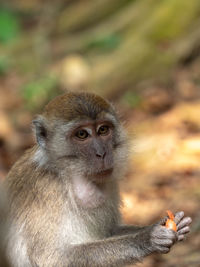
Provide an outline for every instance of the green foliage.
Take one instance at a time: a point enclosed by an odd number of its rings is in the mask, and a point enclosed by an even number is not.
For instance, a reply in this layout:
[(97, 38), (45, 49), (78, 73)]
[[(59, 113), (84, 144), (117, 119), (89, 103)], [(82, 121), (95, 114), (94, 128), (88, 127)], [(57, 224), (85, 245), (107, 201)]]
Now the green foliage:
[(198, 1), (194, 0), (189, 1), (175, 0), (166, 0), (162, 2), (161, 2), (155, 10), (153, 15), (155, 23), (154, 28), (150, 34), (153, 40), (157, 41), (168, 40), (172, 40), (178, 37), (183, 33), (186, 32), (187, 27), (190, 25), (193, 19), (198, 16), (199, 5)]
[[(62, 60), (67, 56), (80, 54), (91, 66), (91, 77), (89, 77), (87, 86), (93, 88), (98, 93), (112, 96), (119, 90), (131, 90), (134, 83), (135, 89), (140, 81), (151, 79), (162, 81), (169, 79), (174, 68), (186, 57), (190, 56), (194, 48), (199, 48), (200, 0), (194, 0), (132, 0), (70, 1), (69, 5), (62, 1), (43, 2), (44, 6), (40, 7), (40, 1), (34, 4), (22, 0), (21, 6), (13, 3), (17, 1), (6, 1), (10, 9), (0, 9), (0, 42), (7, 45), (0, 45), (5, 58), (0, 58), (0, 73), (6, 73), (8, 69), (8, 62), (12, 66), (12, 70), (22, 76), (22, 81), (32, 79), (42, 72), (47, 73), (53, 69), (57, 73), (57, 66), (62, 65)], [(33, 82), (25, 86), (24, 94), (31, 106), (37, 95), (43, 95), (42, 91), (53, 89), (42, 80), (37, 83)], [(138, 98), (129, 95), (124, 98), (134, 107), (139, 102)], [(17, 14), (21, 14), (20, 21), (26, 26), (21, 29)], [(44, 84), (47, 89), (40, 89)]]
[(49, 99), (50, 98), (55, 96), (56, 94), (56, 90), (55, 90), (57, 83), (57, 81), (55, 77), (46, 77), (44, 78), (35, 80), (28, 83), (22, 88), (22, 93), (26, 103), (28, 109), (34, 110), (39, 108), (44, 105), (44, 103), (48, 101)]
[(129, 92), (127, 92), (123, 95), (123, 99), (122, 99), (125, 105), (126, 105), (132, 108), (135, 108), (141, 105), (142, 99), (140, 95), (135, 92), (127, 91)]
[(18, 17), (12, 12), (9, 10), (4, 9), (0, 9), (0, 42), (5, 43), (9, 42), (13, 40), (19, 35), (20, 29), (20, 25)]
[(9, 68), (9, 62), (7, 57), (2, 55), (0, 57), (0, 74), (1, 76), (6, 74), (8, 72)]
[(100, 37), (99, 37), (90, 41), (87, 46), (87, 49), (97, 49), (105, 51), (107, 50), (111, 50), (117, 47), (120, 43), (120, 36), (116, 34), (109, 34), (111, 35), (107, 35)]

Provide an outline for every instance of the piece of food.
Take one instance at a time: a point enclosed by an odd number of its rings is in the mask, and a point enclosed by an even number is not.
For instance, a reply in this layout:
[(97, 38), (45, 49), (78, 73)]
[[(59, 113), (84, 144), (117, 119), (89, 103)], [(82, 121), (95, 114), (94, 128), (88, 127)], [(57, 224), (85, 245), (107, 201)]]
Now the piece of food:
[(170, 229), (171, 229), (175, 231), (177, 231), (177, 227), (175, 222), (174, 221), (174, 217), (173, 213), (169, 210), (167, 210), (167, 212), (169, 219), (167, 219), (165, 226)]

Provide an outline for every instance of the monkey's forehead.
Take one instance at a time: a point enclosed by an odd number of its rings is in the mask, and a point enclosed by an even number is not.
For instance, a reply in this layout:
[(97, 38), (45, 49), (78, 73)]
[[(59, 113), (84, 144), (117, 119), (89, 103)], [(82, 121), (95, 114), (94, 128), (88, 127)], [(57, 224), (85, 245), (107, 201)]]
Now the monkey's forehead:
[(63, 120), (70, 121), (78, 118), (87, 117), (94, 120), (100, 115), (98, 114), (109, 113), (115, 115), (115, 112), (111, 105), (105, 100), (99, 96), (96, 95), (91, 93), (74, 93), (70, 92), (63, 95), (61, 95), (57, 97), (47, 104), (44, 110), (44, 113), (45, 117), (49, 118), (50, 117), (59, 118)]

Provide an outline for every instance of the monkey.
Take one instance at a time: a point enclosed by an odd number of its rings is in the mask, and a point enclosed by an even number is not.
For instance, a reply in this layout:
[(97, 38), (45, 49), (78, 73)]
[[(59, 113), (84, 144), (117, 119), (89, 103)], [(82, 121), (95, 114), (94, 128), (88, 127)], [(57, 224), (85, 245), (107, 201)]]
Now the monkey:
[(129, 144), (127, 135), (116, 111), (112, 104), (101, 97), (89, 92), (68, 92), (51, 100), (45, 107), (42, 113), (33, 119), (33, 128), (36, 141), (34, 146), (25, 152), (23, 156), (14, 164), (5, 180), (5, 184), (9, 198), (10, 218), (12, 224), (8, 239), (8, 256), (13, 267), (102, 267), (126, 266), (140, 262), (147, 256), (153, 253), (168, 253), (174, 244), (183, 240), (185, 236), (190, 230), (189, 226), (192, 221), (190, 217), (185, 217), (183, 211), (177, 212), (174, 217), (178, 229), (177, 233), (165, 227), (165, 217), (155, 224), (144, 226), (123, 225), (119, 209), (121, 201), (119, 191), (119, 179), (125, 175), (127, 168)]
[(6, 196), (5, 191), (3, 187), (2, 183), (0, 183), (0, 266), (5, 267), (10, 267), (7, 256), (6, 255), (6, 248), (5, 250), (7, 234), (9, 229), (8, 213), (8, 209)]

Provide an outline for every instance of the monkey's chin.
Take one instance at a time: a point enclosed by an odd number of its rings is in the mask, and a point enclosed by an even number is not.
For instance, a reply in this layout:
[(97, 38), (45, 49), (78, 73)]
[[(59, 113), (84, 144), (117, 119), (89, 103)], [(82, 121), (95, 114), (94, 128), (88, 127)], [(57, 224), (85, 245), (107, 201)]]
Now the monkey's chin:
[(97, 172), (93, 173), (91, 176), (92, 180), (96, 183), (104, 183), (111, 178), (113, 172), (113, 168), (111, 168), (109, 169), (104, 170)]

